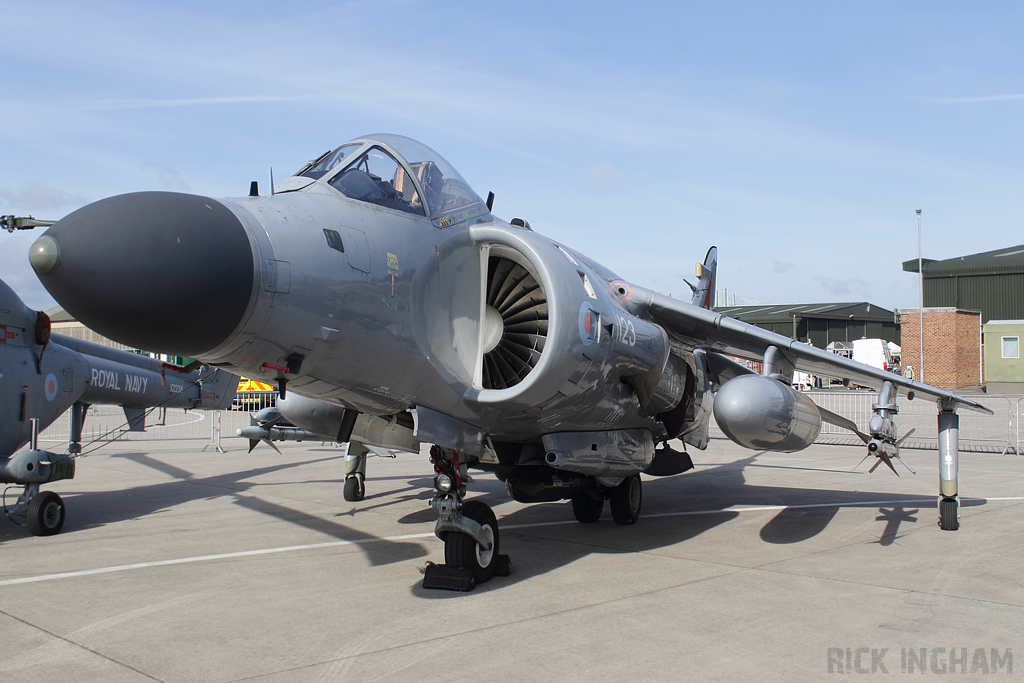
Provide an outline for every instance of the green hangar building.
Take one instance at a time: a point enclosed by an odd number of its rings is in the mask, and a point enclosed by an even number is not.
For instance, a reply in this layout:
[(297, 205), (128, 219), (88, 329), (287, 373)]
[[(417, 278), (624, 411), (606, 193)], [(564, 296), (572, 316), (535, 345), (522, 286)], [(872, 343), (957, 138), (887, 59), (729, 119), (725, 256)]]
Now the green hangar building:
[[(996, 250), (942, 260), (923, 259), (924, 308), (954, 308), (964, 310), (981, 311), (983, 324), (993, 320), (1024, 320), (1024, 244)], [(918, 273), (918, 259), (903, 262), (903, 271)]]
[(825, 348), (832, 342), (849, 342), (863, 338), (877, 338), (900, 344), (900, 332), (894, 312), (866, 302), (851, 303), (835, 303), (717, 307), (715, 311), (787, 337), (810, 343), (819, 348)]
[[(981, 311), (984, 381), (997, 390), (1000, 384), (1024, 383), (1024, 360), (1020, 352), (1020, 341), (1024, 334), (1024, 245), (1016, 245), (995, 250), (942, 260), (922, 259), (924, 304), (926, 316), (932, 308), (957, 309), (961, 311)], [(918, 259), (903, 262), (903, 271), (918, 273)]]

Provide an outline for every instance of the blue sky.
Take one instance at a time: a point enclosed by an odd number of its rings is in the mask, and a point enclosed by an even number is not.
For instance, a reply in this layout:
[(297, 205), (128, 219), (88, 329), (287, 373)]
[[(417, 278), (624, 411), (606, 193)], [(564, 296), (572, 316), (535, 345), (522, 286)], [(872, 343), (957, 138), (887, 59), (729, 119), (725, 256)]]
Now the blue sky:
[[(477, 3), (374, 0), (286, 5), (278, 2), (74, 3), (0, 2), (0, 213), (58, 219), (85, 203), (123, 192), (163, 189), (220, 197), (244, 195), (254, 178), (265, 189), (270, 166), (279, 180), (318, 154), (360, 134), (391, 131), (419, 139), (447, 158), (482, 195), (494, 190), (497, 216), (526, 218), (537, 230), (588, 254), (629, 280), (677, 296), (711, 243), (720, 248), (720, 282), (739, 303), (794, 303), (865, 300), (887, 308), (917, 306), (917, 279), (899, 264), (917, 256), (917, 207), (923, 210), (925, 258), (947, 258), (1022, 243), (1024, 131), (1024, 7), (1016, 3), (858, 2), (503, 3), (499, 8)], [(37, 233), (0, 234), (0, 275), (34, 308), (53, 305), (27, 264), (27, 250)]]

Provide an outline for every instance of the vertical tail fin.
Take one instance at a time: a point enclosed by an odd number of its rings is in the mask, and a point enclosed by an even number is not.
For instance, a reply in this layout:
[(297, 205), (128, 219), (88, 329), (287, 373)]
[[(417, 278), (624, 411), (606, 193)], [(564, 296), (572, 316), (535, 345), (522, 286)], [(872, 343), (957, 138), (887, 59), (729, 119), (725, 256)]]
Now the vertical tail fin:
[(712, 246), (708, 251), (703, 263), (697, 263), (695, 273), (698, 279), (696, 287), (691, 285), (693, 291), (692, 304), (707, 309), (711, 309), (715, 307), (717, 259), (717, 247)]

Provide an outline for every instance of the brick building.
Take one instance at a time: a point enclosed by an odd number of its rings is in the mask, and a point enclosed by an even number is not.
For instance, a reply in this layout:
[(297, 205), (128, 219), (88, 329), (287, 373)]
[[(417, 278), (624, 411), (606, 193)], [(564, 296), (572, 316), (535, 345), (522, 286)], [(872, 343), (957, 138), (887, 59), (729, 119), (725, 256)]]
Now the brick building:
[(919, 309), (898, 309), (902, 338), (902, 366), (905, 374), (909, 374), (908, 368), (912, 369), (914, 378), (944, 389), (955, 389), (978, 386), (983, 383), (982, 347), (981, 343), (982, 313), (954, 308), (934, 308), (924, 307), (924, 365), (922, 377), (919, 348), (920, 344)]

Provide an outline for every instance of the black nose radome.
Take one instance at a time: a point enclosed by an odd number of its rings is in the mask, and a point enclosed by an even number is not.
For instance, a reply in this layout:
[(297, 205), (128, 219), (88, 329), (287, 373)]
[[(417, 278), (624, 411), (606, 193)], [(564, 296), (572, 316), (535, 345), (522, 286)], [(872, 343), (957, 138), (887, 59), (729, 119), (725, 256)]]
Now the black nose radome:
[(254, 274), (252, 250), (245, 229), (235, 215), (219, 201), (200, 196), (165, 192), (143, 192), (112, 197), (81, 208), (55, 224), (31, 247), (30, 262), (45, 287), (70, 314), (90, 328), (118, 342), (149, 351), (194, 357), (223, 343), (243, 318), (252, 292)]

